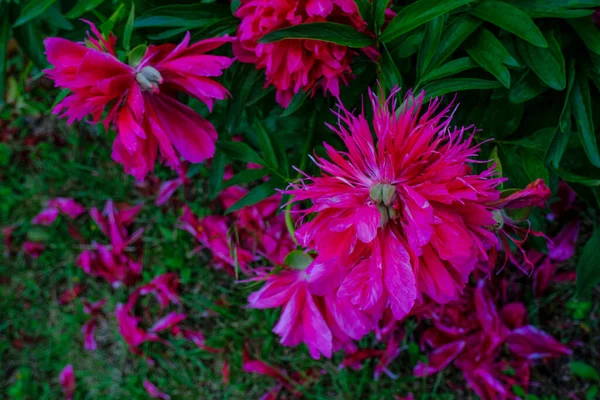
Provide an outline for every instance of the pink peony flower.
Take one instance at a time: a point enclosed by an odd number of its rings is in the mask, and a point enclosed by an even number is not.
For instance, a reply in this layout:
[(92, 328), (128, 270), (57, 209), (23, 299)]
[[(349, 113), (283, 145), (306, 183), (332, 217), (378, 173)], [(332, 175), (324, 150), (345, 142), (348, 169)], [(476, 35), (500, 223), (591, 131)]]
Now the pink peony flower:
[(286, 27), (315, 22), (333, 22), (346, 24), (364, 32), (366, 24), (360, 16), (355, 2), (351, 0), (241, 0), (241, 4), (235, 15), (241, 20), (237, 35), (239, 40), (234, 43), (234, 53), (241, 62), (256, 63), (257, 69), (265, 69), (267, 84), (275, 86), (277, 102), (284, 107), (288, 106), (294, 94), (301, 90), (306, 91), (312, 90), (313, 94), (318, 87), (338, 97), (340, 84), (347, 84), (352, 72), (350, 65), (354, 51), (346, 47), (331, 43), (313, 40), (285, 40), (266, 44), (258, 43), (259, 39), (268, 33)]
[(212, 109), (213, 99), (224, 99), (229, 94), (225, 88), (210, 78), (221, 75), (233, 62), (231, 58), (206, 54), (233, 39), (227, 37), (204, 40), (190, 45), (189, 31), (179, 45), (168, 44), (148, 47), (140, 61), (131, 66), (119, 61), (115, 52), (116, 37), (111, 34), (105, 39), (94, 25), (88, 22), (94, 35), (87, 34), (89, 46), (54, 37), (45, 40), (46, 54), (49, 62), (55, 69), (46, 70), (47, 75), (55, 81), (56, 86), (68, 89), (73, 92), (56, 106), (54, 113), (67, 118), (69, 123), (91, 116), (91, 123), (103, 122), (105, 126), (114, 125), (117, 135), (113, 145), (112, 159), (124, 165), (125, 172), (140, 180), (153, 169), (158, 150), (171, 167), (176, 168), (180, 165), (178, 153), (186, 160), (195, 164), (213, 156), (217, 134), (213, 126), (190, 108), (176, 100), (175, 93), (183, 92), (200, 100)]
[(25, 241), (27, 242), (24, 242), (22, 247), (24, 252), (34, 259), (36, 259), (40, 257), (43, 252), (44, 252), (46, 247), (44, 243), (35, 242), (29, 241)]
[[(315, 216), (298, 228), (297, 235), (301, 245), (318, 250), (317, 267), (307, 270), (310, 283), (350, 301), (357, 308), (379, 320), (388, 306), (397, 320), (408, 314), (421, 292), (442, 303), (457, 298), (477, 263), (487, 261), (487, 248), (496, 244), (496, 237), (488, 230), (496, 223), (490, 208), (486, 204), (498, 199), (500, 193), (496, 188), (501, 179), (494, 178), (492, 169), (476, 174), (470, 165), (480, 148), (472, 143), (471, 128), (451, 129), (451, 105), (439, 111), (441, 99), (432, 99), (427, 109), (423, 109), (423, 95), (415, 98), (409, 93), (400, 107), (396, 104), (395, 91), (389, 101), (381, 102), (373, 92), (369, 93), (374, 116), (370, 123), (363, 114), (356, 116), (341, 107), (338, 127), (331, 127), (342, 139), (347, 150), (341, 153), (325, 143), (328, 159), (315, 156), (315, 162), (322, 171), (321, 177), (306, 177), (285, 193), (294, 196), (294, 201), (312, 200), (312, 205), (305, 213)], [(373, 140), (373, 130), (377, 140)]]
[(76, 383), (72, 365), (69, 364), (64, 367), (59, 376), (60, 385), (62, 386), (62, 389), (65, 396), (65, 400), (72, 400), (75, 393)]
[(165, 400), (170, 400), (170, 396), (168, 394), (164, 393), (158, 389), (155, 385), (150, 382), (149, 380), (145, 379), (143, 383), (143, 385), (148, 394), (153, 398), (159, 398)]

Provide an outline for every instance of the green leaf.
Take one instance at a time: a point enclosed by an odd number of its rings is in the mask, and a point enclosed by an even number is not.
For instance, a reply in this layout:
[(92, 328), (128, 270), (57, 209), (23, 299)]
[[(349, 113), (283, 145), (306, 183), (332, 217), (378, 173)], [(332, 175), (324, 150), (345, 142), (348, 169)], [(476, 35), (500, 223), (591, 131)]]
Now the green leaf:
[(44, 52), (42, 32), (40, 28), (38, 19), (26, 24), (13, 28), (14, 35), (20, 47), (25, 53), (36, 65), (39, 69), (46, 67), (48, 64)]
[(555, 131), (555, 127), (549, 127), (540, 129), (529, 135), (524, 137), (517, 140), (509, 141), (502, 141), (501, 144), (506, 144), (513, 145), (529, 149), (528, 151), (531, 151), (539, 153), (545, 153), (549, 147), (552, 141)]
[(418, 76), (424, 76), (430, 67), (430, 62), (435, 54), (441, 40), (443, 27), (445, 22), (444, 15), (436, 18), (426, 24), (425, 32), (425, 36), (418, 54), (417, 67)]
[(137, 67), (141, 61), (145, 54), (147, 50), (147, 46), (144, 44), (140, 44), (130, 51), (128, 55), (128, 64), (133, 67)]
[(58, 104), (66, 97), (71, 93), (71, 91), (67, 89), (61, 89), (61, 90), (55, 100), (51, 107), (48, 108), (48, 113), (51, 113)]
[(209, 198), (213, 200), (217, 197), (221, 190), (225, 189), (223, 182), (224, 172), (226, 161), (225, 154), (221, 151), (216, 151), (211, 163), (210, 168), (208, 174), (208, 188)]
[(416, 53), (419, 49), (424, 38), (425, 34), (424, 29), (418, 29), (411, 33), (403, 36), (396, 40), (387, 44), (385, 44), (393, 58), (398, 59), (407, 58), (411, 56)]
[(426, 93), (426, 99), (430, 99), (433, 97), (437, 97), (445, 94), (450, 93), (468, 90), (476, 90), (495, 89), (503, 86), (502, 84), (496, 81), (472, 78), (449, 78), (451, 79), (439, 80), (431, 83), (425, 86), (423, 89)]
[(576, 9), (572, 9), (570, 8), (585, 7), (584, 3), (579, 2), (579, 4), (563, 0), (546, 0), (542, 1), (538, 0), (503, 0), (525, 11), (533, 18), (577, 18), (592, 14), (594, 10)]
[(373, 13), (373, 3), (369, 0), (355, 0), (356, 4), (360, 14), (363, 20), (368, 24), (369, 28), (373, 29), (373, 24), (374, 20)]
[(401, 9), (397, 14), (390, 22), (381, 37), (381, 41), (386, 43), (428, 22), (437, 17), (464, 5), (471, 3), (474, 0), (446, 0), (442, 1), (436, 0), (420, 0)]
[(123, 47), (125, 51), (129, 51), (130, 49), (131, 35), (132, 35), (135, 18), (135, 5), (133, 2), (132, 4), (128, 19), (124, 29), (123, 40)]
[(563, 90), (566, 85), (566, 80), (565, 61), (561, 49), (552, 32), (547, 32), (546, 36), (549, 46), (545, 49), (534, 46), (522, 40), (517, 40), (517, 47), (521, 56), (525, 62), (546, 85), (556, 90)]
[(55, 4), (47, 9), (43, 16), (44, 20), (51, 25), (57, 28), (57, 29), (70, 31), (74, 28), (70, 21), (61, 13), (59, 5)]
[(279, 166), (278, 161), (270, 138), (268, 134), (262, 124), (258, 120), (255, 121), (253, 126), (258, 138), (261, 151), (265, 161), (266, 161), (267, 165), (276, 170)]
[(557, 130), (547, 154), (547, 162), (555, 168), (559, 168), (560, 162), (568, 144), (571, 131), (572, 110), (571, 103), (571, 94), (575, 79), (575, 61), (573, 58), (569, 64), (569, 75), (568, 79), (564, 105), (559, 118), (559, 123)]
[[(573, 375), (589, 380), (598, 381), (600, 380), (600, 376), (594, 368), (588, 364), (580, 361), (572, 361), (570, 365), (571, 370)], [(600, 245), (600, 235), (597, 239)], [(594, 235), (596, 236), (597, 231)], [(597, 260), (600, 261), (600, 258)], [(593, 266), (597, 267), (598, 265)], [(584, 250), (585, 253), (585, 247)]]
[(600, 32), (593, 22), (591, 18), (588, 17), (573, 19), (566, 20), (580, 37), (588, 48), (589, 49), (596, 54), (600, 55)]
[(573, 173), (562, 168), (556, 168), (555, 171), (559, 177), (566, 181), (571, 183), (575, 183), (583, 185), (592, 187), (596, 187), (600, 186), (600, 179), (596, 178), (591, 178), (587, 177), (577, 174)]
[(376, 32), (379, 33), (385, 22), (385, 13), (391, 0), (373, 0), (373, 8), (375, 24), (376, 28)]
[(481, 29), (469, 46), (465, 50), (474, 61), (484, 69), (496, 77), (506, 88), (510, 88), (510, 72), (502, 63), (516, 63), (502, 44), (492, 33), (485, 29)]
[[(576, 280), (577, 294), (580, 297), (588, 297), (591, 290), (596, 284), (600, 282), (600, 253), (598, 250), (600, 247), (600, 230), (596, 228), (591, 238), (587, 242), (584, 247), (580, 258), (577, 265), (576, 273), (577, 281)], [(597, 379), (597, 374), (592, 374), (588, 371), (585, 371), (581, 368), (576, 372), (584, 374), (587, 376), (594, 376), (594, 379)]]
[[(490, 168), (494, 167), (495, 170), (498, 177), (502, 177), (503, 175), (502, 163), (498, 155), (498, 149), (495, 145), (491, 152), (489, 157), (490, 161), (488, 163), (488, 168)], [(501, 184), (500, 186), (500, 190), (502, 188)]]
[(19, 16), (13, 25), (14, 27), (19, 26), (37, 17), (46, 11), (56, 0), (29, 0), (21, 10)]
[(232, 0), (231, 3), (231, 13), (234, 14), (235, 14), (237, 10), (240, 6), (241, 4), (241, 0)]
[(247, 194), (234, 204), (225, 211), (225, 215), (238, 210), (239, 210), (247, 206), (253, 205), (263, 200), (272, 195), (276, 193), (277, 184), (275, 180), (271, 179), (270, 180), (259, 185), (250, 190)]
[(313, 257), (306, 253), (302, 250), (294, 250), (287, 254), (284, 260), (284, 265), (296, 270), (305, 270), (314, 261)]
[(472, 14), (481, 19), (491, 23), (509, 32), (510, 32), (536, 46), (544, 48), (547, 47), (547, 42), (539, 29), (528, 15), (520, 9), (502, 1), (489, 0), (485, 0), (471, 11)]
[(85, 13), (93, 10), (101, 4), (102, 4), (104, 0), (77, 0), (77, 2), (69, 11), (66, 15), (67, 18), (72, 19), (78, 18)]
[(268, 169), (264, 168), (253, 168), (251, 169), (246, 169), (239, 173), (235, 175), (231, 178), (223, 183), (221, 189), (225, 189), (232, 186), (240, 185), (255, 182), (264, 177), (269, 173)]
[(115, 24), (120, 21), (125, 17), (126, 13), (126, 8), (124, 4), (120, 4), (117, 8), (105, 22), (100, 25), (99, 30), (105, 37), (109, 35), (114, 29)]
[(534, 74), (528, 71), (517, 81), (517, 83), (512, 85), (509, 91), (509, 101), (515, 104), (520, 104), (530, 100), (536, 97), (548, 89), (548, 86), (544, 85)]
[(229, 117), (227, 126), (229, 131), (233, 134), (237, 130), (247, 105), (248, 100), (251, 94), (259, 75), (258, 71), (252, 65), (242, 64), (238, 64), (237, 67), (235, 77), (230, 88), (231, 92), (236, 94), (230, 102), (228, 113)]
[(8, 42), (10, 38), (10, 34), (9, 13), (5, 12), (3, 17), (0, 18), (0, 107), (4, 104), (5, 100), (6, 86), (6, 75), (8, 56), (7, 57), (8, 47)]
[(194, 3), (196, 4), (174, 5), (170, 5), (158, 7), (150, 10), (144, 13), (135, 20), (134, 25), (135, 28), (175, 28), (187, 30), (194, 28), (206, 27), (210, 25), (231, 17), (231, 11), (229, 5), (221, 4)]
[(362, 32), (357, 31), (352, 27), (344, 24), (325, 22), (318, 22), (316, 23), (309, 23), (298, 25), (288, 27), (271, 32), (259, 39), (259, 43), (270, 43), (288, 39), (306, 39), (319, 40), (353, 48), (362, 48), (370, 46), (375, 43), (375, 39)]
[(464, 57), (450, 61), (436, 69), (435, 69), (430, 72), (424, 77), (422, 78), (420, 83), (424, 84), (431, 81), (443, 78), (454, 75), (467, 70), (475, 68), (478, 66), (470, 57)]
[(549, 174), (548, 170), (545, 165), (545, 152), (540, 152), (532, 151), (526, 150), (528, 151), (521, 151), (521, 157), (523, 165), (523, 168), (530, 181), (534, 181), (541, 178), (546, 182), (550, 181), (549, 180)]
[(281, 113), (281, 117), (285, 117), (289, 116), (293, 114), (301, 108), (305, 101), (309, 97), (310, 91), (300, 92), (295, 94), (291, 102), (285, 110)]
[(250, 146), (243, 142), (231, 141), (221, 141), (217, 143), (217, 148), (219, 149), (232, 160), (237, 160), (249, 163), (253, 163), (261, 165), (266, 165), (265, 161), (253, 150)]
[(480, 20), (472, 18), (467, 15), (462, 15), (450, 21), (448, 25), (444, 29), (444, 33), (432, 62), (432, 67), (436, 67), (443, 63), (481, 24)]
[(381, 79), (385, 88), (391, 91), (394, 87), (402, 85), (402, 77), (391, 55), (384, 44), (382, 47), (382, 53), (380, 59), (380, 66)]
[(571, 95), (571, 104), (577, 127), (578, 132), (586, 154), (590, 162), (596, 167), (600, 167), (600, 154), (598, 151), (592, 115), (591, 101), (587, 77), (582, 73), (578, 73), (574, 82)]

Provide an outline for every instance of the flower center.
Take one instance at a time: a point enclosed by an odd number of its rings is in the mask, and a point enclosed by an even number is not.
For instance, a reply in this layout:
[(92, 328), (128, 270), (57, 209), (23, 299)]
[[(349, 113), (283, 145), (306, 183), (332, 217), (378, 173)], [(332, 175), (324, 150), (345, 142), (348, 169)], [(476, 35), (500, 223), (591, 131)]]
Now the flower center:
[(381, 227), (384, 227), (390, 219), (394, 220), (398, 218), (398, 212), (393, 207), (394, 202), (397, 200), (397, 191), (395, 186), (387, 183), (377, 183), (370, 188), (370, 198), (376, 203), (381, 216)]
[(137, 73), (135, 77), (141, 90), (146, 91), (153, 93), (157, 92), (159, 88), (159, 84), (163, 83), (163, 79), (161, 75), (158, 70), (151, 66), (145, 66), (142, 70)]

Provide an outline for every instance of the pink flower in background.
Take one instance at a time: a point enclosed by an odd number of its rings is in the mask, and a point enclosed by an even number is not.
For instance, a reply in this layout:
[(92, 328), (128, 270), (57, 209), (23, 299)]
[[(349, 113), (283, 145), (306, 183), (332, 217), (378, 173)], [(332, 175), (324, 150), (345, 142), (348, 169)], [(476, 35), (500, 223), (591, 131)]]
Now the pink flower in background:
[(580, 229), (580, 220), (576, 220), (570, 222), (562, 228), (558, 234), (548, 242), (549, 257), (554, 260), (559, 261), (568, 261), (575, 253), (575, 249)]
[(187, 171), (187, 165), (183, 164), (177, 170), (179, 176), (175, 179), (170, 180), (162, 182), (159, 189), (159, 193), (155, 202), (155, 206), (161, 206), (167, 203), (177, 190), (181, 187), (192, 182), (190, 179), (186, 177)]
[(179, 304), (180, 302), (178, 293), (179, 285), (179, 276), (175, 273), (166, 273), (155, 277), (151, 282), (138, 288), (130, 297), (130, 301), (137, 301), (138, 294), (144, 296), (151, 293), (155, 296), (162, 308), (166, 307), (170, 304)]
[(72, 400), (75, 393), (76, 383), (72, 365), (69, 364), (64, 367), (59, 376), (60, 385), (62, 386), (62, 389), (65, 396), (65, 400)]
[(265, 69), (267, 84), (275, 86), (277, 102), (284, 107), (288, 106), (294, 94), (300, 91), (310, 91), (314, 94), (318, 87), (335, 96), (339, 96), (340, 84), (347, 84), (352, 75), (351, 65), (354, 50), (332, 43), (313, 40), (284, 40), (273, 43), (259, 43), (259, 39), (268, 33), (286, 27), (315, 22), (334, 22), (348, 25), (362, 31), (366, 30), (366, 24), (360, 16), (355, 2), (348, 0), (243, 0), (235, 15), (242, 20), (237, 33), (238, 40), (234, 44), (234, 53), (241, 62), (256, 63), (257, 69)]
[(148, 394), (153, 398), (159, 398), (165, 400), (170, 400), (170, 396), (168, 394), (164, 393), (158, 389), (155, 385), (150, 382), (149, 380), (145, 379), (143, 383), (143, 385)]
[[(396, 91), (388, 101), (382, 102), (370, 91), (370, 99), (374, 114), (374, 120), (368, 122), (364, 114), (356, 116), (341, 107), (338, 126), (332, 128), (342, 139), (347, 150), (341, 153), (325, 143), (328, 159), (315, 156), (315, 162), (322, 172), (322, 176), (303, 179), (286, 192), (294, 197), (294, 201), (312, 200), (312, 205), (305, 213), (315, 217), (304, 222), (296, 233), (301, 245), (318, 250), (320, 267), (307, 270), (310, 281), (349, 300), (354, 306), (378, 320), (388, 306), (396, 319), (401, 319), (409, 312), (421, 292), (440, 302), (447, 302), (458, 297), (475, 265), (487, 260), (487, 249), (496, 244), (496, 237), (487, 229), (495, 223), (492, 212), (486, 204), (499, 198), (499, 192), (496, 188), (500, 180), (493, 177), (491, 169), (479, 174), (474, 173), (469, 163), (473, 162), (480, 148), (472, 142), (472, 128), (451, 129), (451, 105), (439, 111), (440, 99), (432, 99), (427, 109), (422, 109), (423, 95), (416, 98), (409, 93), (399, 109), (395, 98)], [(378, 140), (373, 141), (372, 128)]]
[(107, 303), (107, 299), (104, 299), (91, 304), (84, 300), (84, 312), (89, 315), (90, 315), (90, 319), (84, 324), (82, 328), (82, 332), (84, 336), (84, 348), (89, 351), (93, 351), (97, 349), (97, 343), (95, 339), (95, 332), (97, 325), (99, 316), (102, 315), (102, 310), (106, 303)]
[(210, 78), (221, 75), (233, 62), (232, 58), (205, 54), (233, 40), (227, 37), (204, 40), (190, 45), (189, 31), (179, 45), (168, 44), (148, 47), (142, 58), (133, 65), (127, 65), (117, 59), (115, 51), (116, 37), (111, 34), (105, 39), (93, 24), (89, 22), (93, 36), (88, 33), (89, 46), (54, 37), (44, 40), (48, 62), (55, 68), (46, 71), (47, 75), (55, 81), (56, 86), (68, 89), (72, 92), (55, 107), (54, 113), (67, 118), (69, 123), (91, 116), (91, 123), (102, 123), (107, 127), (112, 124), (117, 132), (112, 154), (113, 159), (123, 165), (126, 172), (140, 181), (153, 169), (158, 151), (171, 167), (176, 168), (180, 166), (179, 154), (187, 161), (197, 163), (213, 156), (217, 134), (213, 125), (187, 106), (176, 100), (175, 92), (183, 92), (200, 100), (212, 110), (213, 100), (227, 98), (228, 92), (224, 87)]
[(12, 250), (12, 239), (13, 233), (15, 229), (15, 226), (9, 226), (2, 228), (0, 232), (1, 232), (3, 236), (4, 246), (4, 257), (8, 257), (10, 254)]
[(127, 227), (133, 223), (142, 209), (142, 205), (131, 206), (124, 206), (118, 209), (112, 200), (108, 200), (102, 213), (95, 207), (90, 210), (90, 214), (92, 218), (96, 223), (100, 229), (110, 240), (114, 251), (118, 253), (122, 252), (126, 246), (128, 246), (140, 238), (143, 232), (143, 228), (138, 229), (129, 236)]
[(59, 297), (58, 302), (59, 305), (65, 305), (70, 303), (80, 296), (84, 290), (84, 286), (81, 284), (77, 284), (72, 287), (64, 291), (63, 291)]
[(46, 247), (44, 243), (35, 242), (29, 241), (25, 241), (27, 242), (24, 242), (22, 247), (24, 252), (34, 259), (36, 259), (40, 257), (43, 252), (44, 252)]

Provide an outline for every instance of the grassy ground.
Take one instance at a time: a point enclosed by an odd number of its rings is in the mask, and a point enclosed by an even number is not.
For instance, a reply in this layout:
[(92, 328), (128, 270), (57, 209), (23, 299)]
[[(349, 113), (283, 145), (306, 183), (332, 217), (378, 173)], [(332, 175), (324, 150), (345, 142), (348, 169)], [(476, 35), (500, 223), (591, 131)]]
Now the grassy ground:
[[(3, 109), (0, 143), (0, 226), (15, 225), (14, 242), (15, 251), (0, 261), (0, 354), (2, 366), (0, 378), (0, 396), (18, 399), (61, 399), (58, 374), (66, 364), (73, 364), (78, 386), (76, 399), (147, 398), (141, 382), (146, 378), (176, 399), (256, 399), (275, 385), (270, 378), (245, 373), (240, 369), (243, 344), (247, 341), (253, 354), (267, 362), (301, 374), (311, 369), (319, 372), (301, 391), (307, 399), (389, 399), (412, 391), (416, 399), (467, 399), (475, 396), (450, 388), (463, 381), (459, 373), (451, 368), (436, 377), (424, 380), (413, 377), (411, 371), (419, 356), (418, 339), (412, 333), (413, 322), (407, 325), (406, 349), (389, 368), (400, 376), (396, 381), (385, 377), (373, 382), (373, 361), (367, 361), (361, 371), (337, 370), (343, 355), (338, 354), (331, 360), (312, 360), (304, 347), (292, 350), (281, 346), (271, 330), (278, 316), (275, 311), (245, 309), (247, 295), (254, 289), (249, 284), (235, 284), (230, 277), (207, 266), (206, 256), (189, 254), (196, 244), (190, 235), (175, 228), (178, 207), (157, 208), (153, 205), (156, 186), (135, 184), (110, 157), (111, 138), (81, 124), (70, 128), (46, 114), (54, 95), (42, 80), (33, 81), (22, 74), (13, 76), (13, 96)], [(189, 316), (186, 325), (204, 332), (210, 346), (227, 349), (224, 354), (211, 354), (183, 341), (174, 341), (170, 348), (157, 343), (143, 348), (158, 363), (151, 367), (144, 359), (130, 353), (119, 334), (112, 312), (116, 303), (125, 301), (130, 289), (114, 289), (104, 282), (87, 276), (73, 263), (83, 246), (69, 235), (67, 221), (62, 217), (51, 227), (32, 227), (30, 221), (41, 209), (46, 199), (71, 196), (87, 207), (102, 207), (107, 199), (145, 206), (135, 225), (144, 227), (144, 282), (165, 271), (178, 271), (182, 279), (182, 308)], [(564, 342), (577, 343), (574, 358), (599, 368), (600, 331), (598, 327), (599, 303), (578, 303), (572, 299), (572, 286), (555, 286), (542, 301), (528, 300), (531, 320)], [(585, 393), (593, 384), (572, 375), (567, 359), (536, 367), (532, 378), (536, 383), (532, 391), (541, 399), (566, 398), (570, 392)], [(83, 351), (82, 325), (87, 319), (80, 299), (66, 306), (59, 306), (57, 300), (61, 292), (77, 283), (85, 284), (84, 298), (94, 301), (108, 297), (107, 312), (97, 329), (98, 351)], [(105, 241), (89, 216), (83, 215), (73, 225), (87, 241)], [(20, 245), (27, 239), (43, 240), (48, 250), (36, 260), (20, 252)], [(198, 210), (203, 203), (203, 184), (198, 182), (187, 200)], [(230, 383), (224, 383), (222, 372), (226, 362), (230, 367)], [(371, 335), (360, 342), (361, 347), (372, 347), (375, 342)], [(159, 178), (173, 178), (173, 172), (158, 168)], [(199, 167), (194, 181), (201, 182), (206, 171)]]

